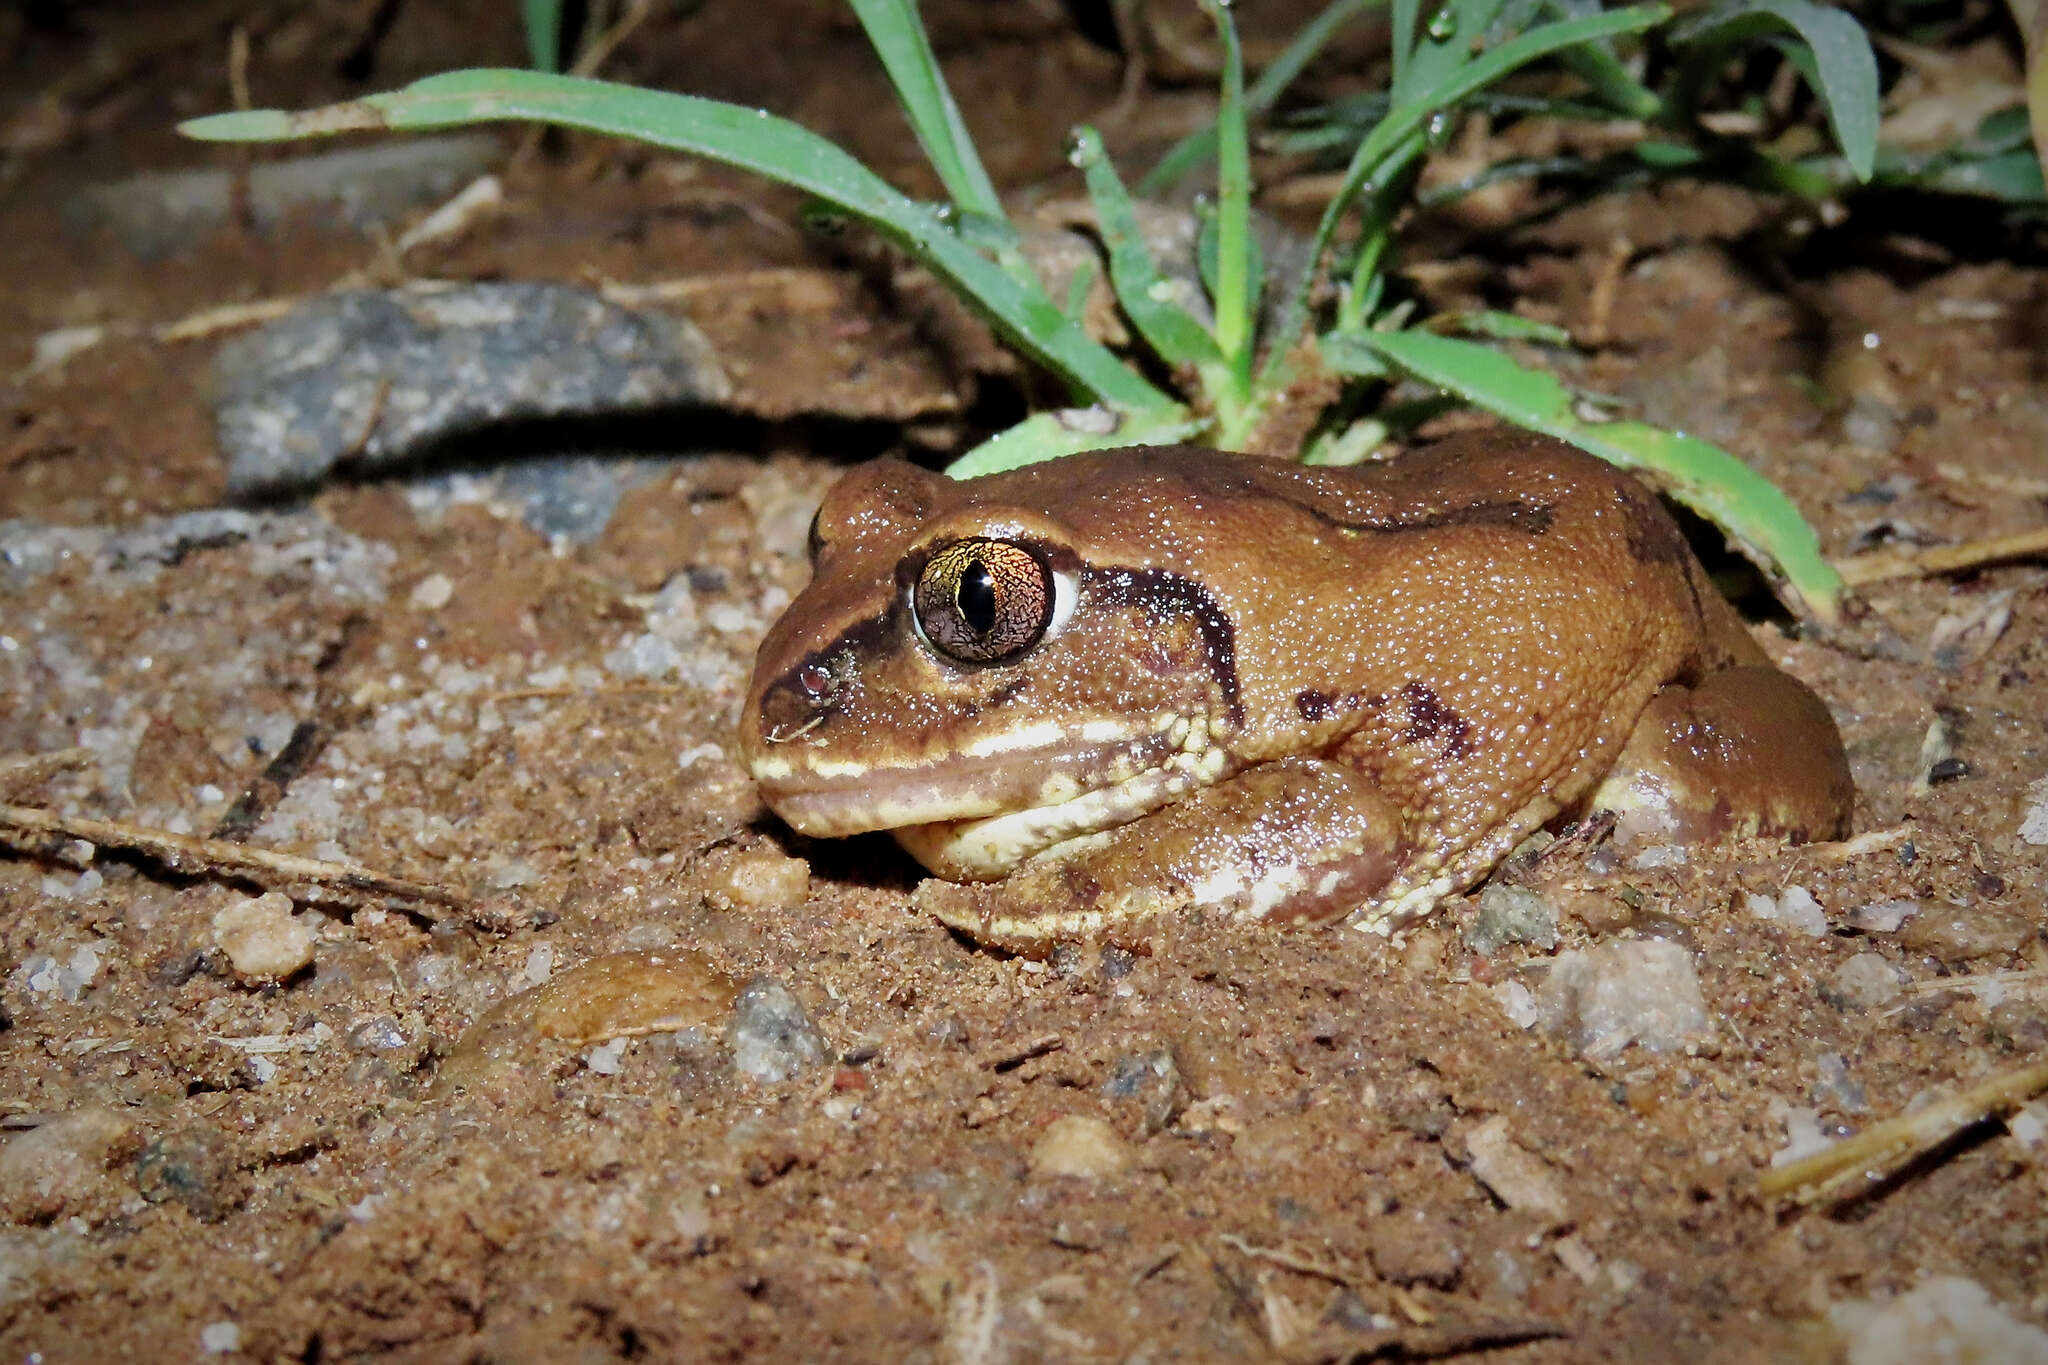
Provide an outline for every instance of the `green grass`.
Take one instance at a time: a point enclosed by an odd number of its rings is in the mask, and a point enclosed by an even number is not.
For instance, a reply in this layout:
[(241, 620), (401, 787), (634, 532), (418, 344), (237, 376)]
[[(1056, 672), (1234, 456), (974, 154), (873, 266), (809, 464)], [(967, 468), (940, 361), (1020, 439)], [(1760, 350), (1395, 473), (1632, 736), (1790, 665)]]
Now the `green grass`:
[[(1068, 147), (1095, 206), (1113, 293), (1156, 364), (1118, 355), (1084, 332), (1074, 300), (1054, 300), (1032, 272), (937, 63), (912, 0), (850, 0), (948, 197), (936, 205), (905, 196), (828, 140), (763, 110), (556, 74), (558, 7), (549, 0), (524, 0), (536, 70), (464, 70), (322, 110), (228, 112), (183, 124), (194, 138), (271, 142), (355, 130), (419, 130), (497, 121), (540, 122), (623, 137), (728, 163), (799, 189), (890, 240), (951, 287), (1012, 345), (1067, 385), (1071, 408), (1039, 413), (961, 457), (948, 471), (962, 478), (1098, 447), (1191, 440), (1242, 450), (1308, 380), (1337, 375), (1345, 389), (1305, 457), (1332, 463), (1361, 457), (1402, 413), (1376, 410), (1394, 378), (1405, 378), (1657, 476), (1674, 496), (1713, 520), (1778, 579), (1792, 605), (1824, 624), (1838, 620), (1841, 580), (1820, 556), (1815, 534), (1782, 493), (1727, 453), (1699, 440), (1632, 423), (1584, 421), (1555, 377), (1512, 360), (1491, 339), (1564, 340), (1506, 315), (1420, 319), (1399, 278), (1396, 222), (1413, 201), (1424, 158), (1474, 109), (1642, 120), (1655, 131), (1646, 156), (1674, 174), (1731, 174), (1782, 193), (1818, 198), (1876, 166), (1877, 73), (1868, 42), (1852, 18), (1801, 0), (1711, 0), (1679, 19), (1661, 2), (1604, 10), (1583, 0), (1450, 0), (1424, 16), (1417, 0), (1391, 0), (1394, 45), (1390, 88), (1278, 133), (1344, 157), (1343, 184), (1319, 222), (1309, 263), (1284, 282), (1278, 308), (1260, 311), (1267, 274), (1251, 224), (1251, 130), (1334, 34), (1376, 6), (1375, 0), (1333, 0), (1249, 88), (1229, 7), (1206, 0), (1224, 58), (1217, 117), (1138, 182), (1146, 194), (1214, 164), (1214, 190), (1200, 254), (1208, 307), (1199, 317), (1168, 286), (1139, 233), (1133, 197), (1094, 129), (1075, 129)], [(1734, 53), (1764, 43), (1797, 68), (1825, 111), (1840, 153), (1829, 169), (1708, 133), (1700, 121)], [(1579, 87), (1569, 98), (1530, 97), (1509, 84), (1536, 66), (1562, 68)], [(1665, 55), (1654, 88), (1638, 75), (1646, 42)], [(1321, 302), (1323, 281), (1335, 282), (1334, 304)]]

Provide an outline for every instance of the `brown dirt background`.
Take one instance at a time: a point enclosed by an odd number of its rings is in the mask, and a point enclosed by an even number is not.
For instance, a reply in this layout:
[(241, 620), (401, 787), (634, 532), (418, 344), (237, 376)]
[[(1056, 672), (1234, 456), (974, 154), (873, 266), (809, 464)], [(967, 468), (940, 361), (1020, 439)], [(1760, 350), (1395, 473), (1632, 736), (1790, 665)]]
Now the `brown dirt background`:
[[(71, 848), (27, 840), (0, 857), (0, 969), (97, 944), (99, 975), (80, 999), (0, 988), (0, 1150), (67, 1132), (33, 1172), (0, 1178), (0, 1356), (47, 1361), (197, 1358), (205, 1325), (234, 1322), (244, 1357), (267, 1360), (1267, 1360), (1341, 1356), (1330, 1340), (1421, 1352), (1487, 1324), (1542, 1323), (1560, 1335), (1488, 1354), (1503, 1361), (1830, 1359), (1826, 1305), (1961, 1273), (2026, 1321), (2048, 1325), (2048, 1156), (1987, 1123), (1857, 1202), (1802, 1212), (1756, 1192), (1791, 1103), (1844, 1132), (2048, 1051), (2048, 851), (2018, 838), (2029, 786), (2048, 774), (2048, 595), (2038, 563), (1873, 585), (1859, 626), (1830, 643), (1756, 625), (1770, 652), (1830, 702), (1857, 761), (1859, 832), (1902, 830), (1864, 851), (1715, 849), (1678, 868), (1556, 871), (1566, 948), (1624, 934), (1676, 937), (1695, 952), (1717, 1040), (1688, 1054), (1590, 1061), (1507, 1020), (1489, 987), (1541, 975), (1541, 951), (1469, 952), (1470, 902), (1394, 944), (1344, 932), (1174, 937), (1138, 959), (1081, 951), (1042, 965), (978, 951), (908, 911), (916, 869), (885, 840), (806, 845), (763, 813), (731, 757), (731, 720), (755, 637), (801, 577), (808, 506), (843, 461), (908, 440), (932, 448), (970, 435), (983, 366), (850, 248), (805, 239), (790, 196), (712, 167), (565, 138), (510, 173), (507, 211), (403, 270), (447, 279), (701, 280), (689, 311), (727, 356), (750, 414), (677, 435), (698, 457), (633, 496), (597, 541), (560, 552), (488, 503), (423, 514), (390, 482), (339, 482), (314, 501), (333, 533), (390, 547), (382, 600), (353, 600), (236, 547), (196, 547), (141, 586), (111, 587), (74, 562), (1, 599), (0, 632), (29, 645), (60, 620), (140, 739), (119, 791), (77, 774), (13, 797), (109, 818), (154, 818), (257, 788), (268, 757), (225, 745), (178, 670), (258, 642), (247, 707), (316, 723), (325, 746), (275, 805), (304, 832), (280, 846), (448, 885), (509, 888), (517, 912), (485, 924), (329, 899), (312, 970), (281, 985), (241, 985), (213, 947), (211, 917), (252, 888), (106, 853), (87, 882)], [(1949, 543), (2040, 526), (2048, 493), (2043, 271), (1877, 208), (1789, 249), (1755, 199), (1705, 190), (1604, 201), (1502, 237), (1469, 218), (1416, 226), (1429, 292), (1583, 327), (1616, 238), (1633, 245), (1581, 385), (1735, 448), (1793, 493), (1833, 557), (1900, 538)], [(379, 7), (232, 3), (78, 7), (68, 34), (6, 15), (9, 169), (0, 210), (0, 375), (17, 375), (50, 328), (107, 322), (113, 337), (49, 373), (0, 382), (0, 517), (120, 527), (222, 500), (205, 390), (214, 340), (159, 342), (147, 329), (203, 308), (395, 276), (377, 244), (299, 224), (267, 237), (230, 228), (156, 263), (66, 230), (55, 207), (77, 186), (142, 169), (235, 160), (176, 140), (173, 118), (226, 106), (229, 33), (247, 30), (256, 103), (314, 105), (457, 64), (518, 61), (516, 6), (399, 4), (366, 72), (346, 72)], [(716, 1), (661, 13), (619, 55), (610, 74), (772, 108), (836, 137), (901, 185), (930, 189), (851, 18), (823, 0)], [(1118, 149), (1161, 146), (1196, 97), (1153, 83), (1119, 107), (1122, 65), (1051, 5), (929, 4), (931, 23), (999, 184), (1071, 194), (1056, 130), (1100, 118)], [(832, 1055), (779, 1085), (740, 1078), (706, 1030), (635, 1040), (607, 1075), (585, 1045), (514, 1018), (504, 1046), (457, 1048), (485, 1011), (527, 986), (545, 947), (558, 1008), (615, 1023), (633, 1010), (577, 964), (637, 951), (735, 980), (773, 976), (802, 999)], [(602, 668), (656, 586), (684, 571), (697, 590), (703, 668), (677, 685), (623, 686)], [(1562, 1220), (1507, 1208), (1471, 1173), (1470, 1133), (1497, 1115), (1565, 1192)], [(1119, 1133), (1123, 1168), (1093, 1179), (1044, 1174), (1031, 1155), (1049, 1123), (1097, 1116)], [(31, 685), (6, 695), (3, 750), (55, 749), (100, 722)], [(1894, 1004), (1864, 1013), (1828, 1003), (1830, 975), (1857, 952), (1878, 952), (1911, 982)], [(1742, 898), (1796, 883), (1816, 895), (1838, 931), (1803, 939), (1747, 915)], [(1864, 935), (1842, 927), (1854, 907), (1903, 896), (1923, 903), (1918, 930)], [(1176, 1082), (1130, 1098), (1106, 1091), (1122, 1059), (1166, 1055)], [(1864, 1115), (1810, 1099), (1828, 1052), (1868, 1094)], [(1940, 717), (1963, 774), (1916, 788), (1923, 736)], [(1938, 658), (1929, 640), (2003, 601), (2011, 621)], [(221, 1038), (301, 1039), (262, 1069)], [(41, 99), (59, 119), (41, 143), (19, 133)], [(812, 271), (794, 300), (762, 270)], [(1357, 51), (1322, 76), (1342, 89), (1367, 59)], [(438, 608), (411, 595), (437, 574), (452, 588)]]

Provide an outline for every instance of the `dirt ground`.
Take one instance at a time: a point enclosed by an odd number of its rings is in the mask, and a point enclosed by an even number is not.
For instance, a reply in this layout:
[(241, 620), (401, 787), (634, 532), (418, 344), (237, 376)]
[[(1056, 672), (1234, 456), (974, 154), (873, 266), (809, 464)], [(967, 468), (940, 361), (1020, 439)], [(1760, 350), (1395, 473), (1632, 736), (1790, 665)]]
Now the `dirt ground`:
[[(0, 856), (0, 1356), (10, 1360), (1308, 1360), (1465, 1355), (1508, 1361), (1841, 1359), (1830, 1308), (1963, 1276), (2020, 1323), (2048, 1326), (2048, 1150), (2040, 1114), (1978, 1124), (1852, 1200), (1808, 1208), (1759, 1189), (1775, 1154), (1859, 1129), (2048, 1054), (2048, 575), (2037, 560), (1872, 582), (1850, 627), (1821, 639), (1766, 611), (1756, 637), (1829, 702), (1851, 750), (1860, 799), (1849, 844), (1712, 848), (1656, 866), (1578, 850), (1531, 874), (1559, 915), (1557, 943), (1475, 952), (1476, 896), (1393, 942), (1349, 931), (1167, 936), (1149, 956), (1081, 949), (1039, 964), (977, 949), (909, 909), (918, 869), (884, 838), (806, 843), (765, 813), (733, 756), (734, 713), (760, 631), (804, 580), (803, 531), (820, 490), (854, 457), (955, 448), (1018, 406), (1017, 376), (854, 243), (807, 237), (792, 197), (723, 171), (586, 140), (549, 140), (506, 169), (507, 204), (457, 238), (408, 252), (308, 216), (262, 233), (229, 223), (149, 260), (60, 211), (81, 186), (162, 168), (238, 162), (171, 136), (172, 118), (227, 106), (238, 31), (255, 102), (302, 106), (520, 54), (515, 6), (223, 3), (7, 10), (0, 298), (0, 801), (332, 860), (464, 893), (450, 906), (17, 832)], [(1597, 202), (1503, 233), (1471, 217), (1415, 225), (1412, 255), (1437, 302), (1484, 299), (1590, 336), (1575, 382), (1640, 416), (1723, 441), (1792, 493), (1835, 559), (2036, 529), (2048, 514), (2048, 272), (1984, 210), (1870, 203), (1795, 243), (1760, 200), (1701, 190)], [(156, 330), (207, 309), (409, 277), (668, 283), (734, 377), (733, 406), (634, 436), (638, 454), (676, 455), (587, 541), (549, 540), (474, 466), (470, 485), (364, 475), (199, 531), (161, 519), (226, 502), (208, 368), (226, 329), (185, 338)], [(1074, 192), (1056, 130), (1094, 118), (1120, 150), (1162, 146), (1200, 103), (1162, 57), (1126, 100), (1124, 63), (1053, 4), (926, 6), (997, 181), (1036, 198)], [(663, 9), (622, 47), (609, 73), (773, 108), (832, 135), (909, 188), (930, 189), (851, 19), (822, 0)], [(1676, 1052), (1597, 1055), (1515, 1020), (1507, 1005), (1563, 952), (1648, 938), (1681, 944), (1696, 968), (1711, 1035)], [(311, 964), (272, 981), (232, 951), (238, 915), (310, 951)], [(98, 324), (99, 342), (31, 373), (38, 337)], [(1752, 910), (1794, 887), (1826, 917), (1818, 934)], [(1343, 90), (1370, 60), (1359, 48), (1317, 79)], [(81, 765), (12, 763), (80, 746)]]

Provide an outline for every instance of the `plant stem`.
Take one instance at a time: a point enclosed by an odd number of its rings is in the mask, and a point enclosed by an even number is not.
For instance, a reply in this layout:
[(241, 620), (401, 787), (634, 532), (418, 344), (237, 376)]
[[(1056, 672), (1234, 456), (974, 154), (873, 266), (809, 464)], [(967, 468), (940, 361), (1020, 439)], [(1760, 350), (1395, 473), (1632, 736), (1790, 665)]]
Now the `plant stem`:
[(1226, 363), (1230, 381), (1229, 399), (1241, 406), (1250, 396), (1257, 281), (1251, 280), (1250, 203), (1251, 188), (1241, 49), (1228, 7), (1219, 0), (1203, 0), (1217, 26), (1224, 53), (1224, 68), (1218, 123), (1218, 174), (1215, 339)]

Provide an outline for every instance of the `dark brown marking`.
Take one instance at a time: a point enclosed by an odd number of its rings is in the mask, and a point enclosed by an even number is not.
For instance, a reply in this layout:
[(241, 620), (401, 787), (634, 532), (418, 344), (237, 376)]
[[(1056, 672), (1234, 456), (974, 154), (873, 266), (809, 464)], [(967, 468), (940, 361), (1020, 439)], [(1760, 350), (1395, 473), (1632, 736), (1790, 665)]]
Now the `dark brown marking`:
[(1668, 564), (1677, 566), (1690, 594), (1696, 619), (1703, 618), (1705, 610), (1697, 577), (1702, 572), (1674, 518), (1651, 494), (1625, 485), (1617, 490), (1629, 552), (1636, 561), (1648, 565)]
[(1672, 518), (1653, 497), (1626, 486), (1617, 489), (1629, 551), (1637, 561), (1647, 564), (1681, 563), (1690, 557), (1690, 549)]
[(981, 705), (981, 709), (992, 709), (1004, 705), (1028, 689), (1031, 680), (1027, 675), (1020, 675), (1004, 683), (991, 693)]
[(1234, 650), (1234, 629), (1228, 616), (1207, 589), (1198, 581), (1162, 570), (1114, 568), (1087, 569), (1083, 576), (1083, 593), (1094, 601), (1111, 606), (1138, 606), (1161, 617), (1186, 616), (1194, 621), (1201, 635), (1209, 671), (1224, 700), (1231, 725), (1242, 726), (1243, 710)]
[(1334, 694), (1312, 689), (1298, 692), (1294, 700), (1297, 712), (1304, 721), (1313, 724), (1326, 720), (1338, 710)]
[(1378, 534), (1402, 534), (1471, 526), (1491, 526), (1532, 536), (1544, 536), (1555, 524), (1555, 511), (1549, 504), (1532, 502), (1520, 498), (1480, 501), (1409, 517), (1380, 520), (1349, 521), (1333, 515), (1306, 500), (1275, 494), (1280, 499), (1318, 521), (1337, 530)]
[(1399, 691), (1407, 706), (1410, 718), (1409, 725), (1401, 737), (1404, 743), (1417, 743), (1439, 739), (1443, 741), (1442, 757), (1453, 759), (1463, 758), (1469, 752), (1470, 723), (1455, 711), (1445, 706), (1435, 692), (1420, 681), (1409, 681)]
[[(820, 716), (837, 713), (853, 660), (874, 651), (893, 630), (894, 607), (885, 612), (855, 623), (822, 649), (809, 652), (763, 690), (758, 709), (764, 734), (774, 737), (814, 722)], [(816, 685), (821, 675), (826, 681), (822, 688)]]

